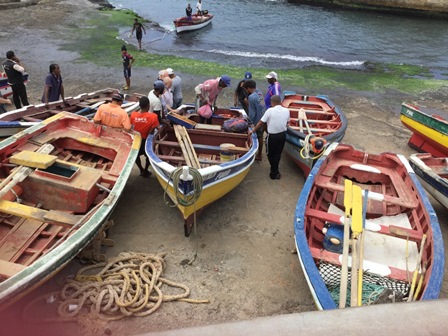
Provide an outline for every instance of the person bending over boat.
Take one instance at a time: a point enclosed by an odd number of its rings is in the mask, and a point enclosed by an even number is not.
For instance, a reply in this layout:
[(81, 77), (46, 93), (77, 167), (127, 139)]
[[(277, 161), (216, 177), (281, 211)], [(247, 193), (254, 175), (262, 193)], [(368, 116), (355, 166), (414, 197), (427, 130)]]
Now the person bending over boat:
[(208, 80), (203, 83), (198, 85), (195, 87), (196, 99), (196, 110), (201, 117), (200, 123), (208, 122), (206, 123), (211, 123), (211, 117), (213, 110), (217, 110), (216, 103), (217, 99), (223, 88), (230, 87), (231, 79), (228, 75), (223, 75), (223, 76), (213, 79)]
[(234, 96), (234, 106), (237, 107), (238, 103), (242, 106), (246, 113), (248, 113), (248, 93), (244, 86), (245, 81), (248, 80), (252, 78), (252, 74), (250, 72), (246, 72), (245, 75), (244, 79), (239, 82), (235, 91)]
[[(155, 128), (159, 126), (158, 116), (155, 113), (149, 112), (150, 103), (148, 97), (143, 96), (139, 99), (140, 111), (136, 111), (132, 112), (130, 118), (133, 129), (141, 134), (142, 140), (138, 155), (136, 160), (136, 164), (140, 171), (140, 176), (145, 177), (150, 177), (151, 173), (148, 169), (150, 164), (149, 158), (146, 154), (145, 149), (145, 145), (148, 135), (154, 132)], [(141, 155), (145, 155), (145, 166), (143, 167), (140, 157)]]
[(277, 73), (272, 71), (266, 77), (269, 84), (266, 95), (265, 96), (265, 104), (266, 108), (267, 108), (271, 107), (270, 103), (271, 101), (271, 97), (274, 95), (281, 95), (281, 87), (278, 81), (278, 77)]
[(191, 22), (192, 18), (192, 8), (190, 4), (189, 2), (186, 8), (186, 15), (189, 21), (190, 20)]
[(272, 95), (270, 103), (272, 107), (268, 108), (255, 127), (250, 133), (251, 134), (263, 128), (266, 123), (268, 136), (266, 139), (266, 147), (267, 155), (270, 165), (270, 179), (280, 179), (281, 175), (279, 171), (279, 165), (286, 138), (286, 132), (288, 124), (289, 124), (290, 116), (289, 110), (281, 105), (281, 99), (279, 95)]
[(121, 48), (122, 57), (123, 63), (123, 69), (125, 81), (127, 83), (123, 87), (124, 90), (129, 90), (130, 88), (131, 74), (131, 68), (134, 61), (134, 57), (127, 52), (127, 48), (124, 44)]
[[(244, 87), (247, 91), (248, 95), (248, 116), (250, 121), (253, 125), (257, 125), (261, 118), (264, 114), (266, 110), (262, 93), (260, 90), (256, 89), (256, 81), (249, 79), (244, 82)], [(264, 126), (256, 131), (257, 136), (259, 144), (259, 146), (256, 158), (257, 162), (262, 160), (262, 148), (263, 140)]]
[(119, 94), (113, 94), (111, 103), (106, 104), (102, 104), (98, 109), (93, 119), (93, 123), (105, 125), (111, 127), (119, 128), (123, 128), (127, 130), (131, 130), (131, 124), (130, 119), (126, 111), (121, 108), (123, 101), (123, 97)]
[(42, 102), (48, 107), (48, 103), (51, 102), (58, 101), (61, 97), (64, 103), (66, 103), (64, 96), (64, 91), (63, 80), (62, 80), (60, 68), (58, 64), (51, 64), (49, 67), (49, 73), (45, 80), (45, 86), (42, 98)]
[(173, 94), (171, 90), (172, 84), (172, 79), (169, 77), (164, 77), (163, 81), (165, 85), (165, 89), (161, 97), (162, 105), (165, 114), (165, 116), (168, 112), (173, 111), (172, 105), (173, 107)]
[(143, 31), (146, 35), (146, 31), (142, 23), (139, 22), (137, 18), (135, 18), (134, 21), (133, 27), (130, 35), (132, 35), (135, 30), (136, 34), (136, 38), (138, 42), (139, 48), (139, 50), (142, 50), (142, 46), (141, 44)]
[(163, 107), (161, 98), (163, 93), (165, 89), (165, 85), (163, 81), (161, 80), (156, 80), (154, 83), (154, 89), (149, 92), (148, 96), (150, 105), (149, 110), (149, 111), (154, 113), (158, 116), (158, 120), (160, 124), (162, 124), (164, 119), (165, 119), (165, 115), (163, 111)]

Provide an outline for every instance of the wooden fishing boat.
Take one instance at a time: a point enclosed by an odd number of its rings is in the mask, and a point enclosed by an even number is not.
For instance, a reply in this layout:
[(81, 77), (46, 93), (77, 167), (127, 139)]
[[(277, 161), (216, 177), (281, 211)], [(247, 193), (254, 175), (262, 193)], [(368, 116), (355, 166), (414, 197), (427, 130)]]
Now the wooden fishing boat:
[[(169, 113), (167, 117), (171, 121), (177, 124), (179, 124), (188, 128), (194, 128), (194, 124), (200, 123), (201, 119), (200, 115), (196, 113), (196, 109), (194, 104), (185, 104), (179, 107), (175, 113)], [(218, 125), (223, 126), (225, 121), (231, 118), (246, 118), (247, 116), (244, 110), (239, 108), (217, 108), (213, 113), (210, 119), (210, 123), (213, 125)], [(180, 122), (181, 119), (187, 122)]]
[(441, 158), (437, 158), (428, 153), (418, 153), (410, 155), (410, 165), (418, 176), (421, 183), (428, 193), (432, 195), (437, 200), (448, 209), (448, 157)]
[(286, 141), (284, 149), (286, 153), (301, 169), (306, 176), (307, 176), (318, 158), (323, 152), (326, 147), (333, 142), (338, 142), (343, 139), (348, 123), (347, 119), (340, 109), (327, 97), (322, 95), (314, 96), (309, 96), (292, 93), (285, 93), (285, 97), (281, 104), (290, 110), (290, 124), (287, 130)]
[(192, 16), (192, 20), (189, 20), (187, 16), (185, 16), (178, 18), (173, 21), (176, 33), (186, 32), (196, 30), (204, 27), (211, 23), (214, 16), (206, 11), (204, 11), (204, 15), (200, 15), (194, 14)]
[(444, 270), (444, 249), (442, 236), (437, 217), (428, 198), (408, 162), (404, 156), (391, 153), (377, 155), (361, 152), (348, 145), (332, 143), (312, 169), (301, 192), (296, 208), (294, 228), (297, 251), (302, 268), (318, 309), (330, 309), (338, 307), (367, 305), (395, 301), (429, 300), (439, 298)]
[(403, 125), (413, 132), (408, 144), (412, 148), (420, 152), (426, 152), (431, 154), (436, 157), (448, 157), (448, 120), (447, 120), (441, 116), (434, 114), (430, 115), (422, 111), (418, 108), (405, 103), (403, 103), (401, 109), (400, 119)]
[(238, 186), (248, 173), (250, 168), (254, 161), (259, 145), (256, 137), (247, 133), (235, 133), (223, 132), (221, 125), (206, 125), (193, 122), (184, 117), (179, 123), (189, 123), (189, 128), (180, 125), (164, 126), (148, 137), (146, 144), (146, 151), (159, 183), (180, 211), (184, 220), (184, 226), (185, 236), (189, 236), (196, 216), (208, 205), (217, 200)]
[[(5, 73), (4, 72), (0, 72), (0, 92), (3, 97), (6, 98), (11, 95), (12, 95), (12, 91), (11, 87), (8, 83), (8, 79)], [(25, 86), (28, 82), (28, 77), (29, 77), (28, 73), (25, 73), (23, 79), (24, 77), (24, 80)]]
[[(9, 111), (0, 115), (0, 137), (5, 138), (63, 111), (70, 112), (79, 115), (85, 116), (89, 119), (93, 118), (99, 106), (105, 103), (109, 103), (113, 95), (119, 93), (118, 89), (108, 88), (89, 93), (83, 93), (77, 96), (67, 98), (65, 103), (61, 100), (49, 103), (47, 107), (45, 104), (29, 105), (15, 110)], [(129, 95), (125, 95), (122, 106), (129, 114), (139, 108), (138, 100), (143, 95), (136, 93)]]
[(0, 172), (1, 181), (0, 186), (0, 306), (3, 307), (21, 297), (51, 277), (71, 260), (99, 233), (118, 201), (130, 174), (140, 147), (141, 137), (136, 132), (96, 125), (85, 117), (63, 112), (0, 142), (0, 155), (1, 159)]

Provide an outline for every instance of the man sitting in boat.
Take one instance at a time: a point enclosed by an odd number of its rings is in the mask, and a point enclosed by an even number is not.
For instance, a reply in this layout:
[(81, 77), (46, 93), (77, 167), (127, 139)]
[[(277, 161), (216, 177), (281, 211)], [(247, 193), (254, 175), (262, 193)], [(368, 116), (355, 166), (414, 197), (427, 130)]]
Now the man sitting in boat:
[(186, 9), (186, 15), (189, 21), (193, 20), (192, 19), (192, 8), (189, 2)]
[(125, 110), (121, 108), (123, 101), (123, 97), (119, 94), (114, 94), (111, 103), (101, 105), (93, 118), (93, 122), (95, 123), (117, 128), (123, 128), (127, 130), (131, 130), (131, 124), (130, 119), (128, 115)]
[(216, 110), (216, 103), (217, 99), (223, 88), (230, 87), (231, 79), (228, 75), (223, 75), (223, 76), (213, 79), (208, 80), (203, 83), (198, 85), (195, 87), (196, 99), (196, 110), (201, 117), (201, 123), (204, 123), (206, 120), (211, 122), (211, 112), (210, 115), (204, 115), (200, 111), (202, 107), (207, 105), (211, 111), (212, 107)]

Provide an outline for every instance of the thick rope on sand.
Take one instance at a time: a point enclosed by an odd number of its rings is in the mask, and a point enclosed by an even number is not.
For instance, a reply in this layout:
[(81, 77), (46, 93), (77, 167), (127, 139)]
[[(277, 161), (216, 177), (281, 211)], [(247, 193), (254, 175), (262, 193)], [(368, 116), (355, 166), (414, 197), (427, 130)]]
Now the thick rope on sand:
[[(162, 302), (177, 301), (192, 303), (209, 303), (209, 300), (198, 300), (188, 299), (191, 290), (185, 285), (161, 277), (166, 266), (164, 259), (165, 254), (149, 254), (126, 252), (108, 262), (84, 267), (78, 272), (74, 280), (69, 280), (60, 293), (61, 303), (58, 308), (58, 314), (65, 319), (80, 317), (87, 314), (91, 314), (103, 320), (109, 321), (122, 319), (127, 316), (145, 316), (151, 314), (161, 306)], [(163, 294), (162, 287), (174, 287), (182, 293), (169, 295)], [(100, 269), (98, 273), (92, 274), (94, 269)]]

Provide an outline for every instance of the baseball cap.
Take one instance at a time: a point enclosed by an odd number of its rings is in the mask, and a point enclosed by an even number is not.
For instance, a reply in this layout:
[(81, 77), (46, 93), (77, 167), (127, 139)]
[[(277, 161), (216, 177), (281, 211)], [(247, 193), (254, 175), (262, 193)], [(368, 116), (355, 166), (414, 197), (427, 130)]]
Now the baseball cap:
[(165, 85), (163, 81), (161, 80), (156, 80), (154, 83), (154, 89), (159, 90), (163, 90), (165, 89)]
[(272, 71), (272, 72), (269, 73), (269, 74), (265, 77), (269, 79), (273, 78), (277, 80), (278, 78), (278, 77), (277, 73)]
[(168, 74), (169, 75), (175, 74), (174, 73), (174, 72), (172, 68), (167, 68), (166, 71)]
[(112, 97), (113, 100), (119, 101), (123, 101), (123, 96), (120, 94), (114, 94)]
[(221, 76), (220, 80), (225, 84), (226, 84), (227, 87), (229, 87), (231, 83), (231, 78), (229, 76), (225, 75), (224, 75), (222, 76)]
[(246, 72), (244, 78), (245, 79), (251, 79), (252, 77), (252, 76), (251, 72)]

